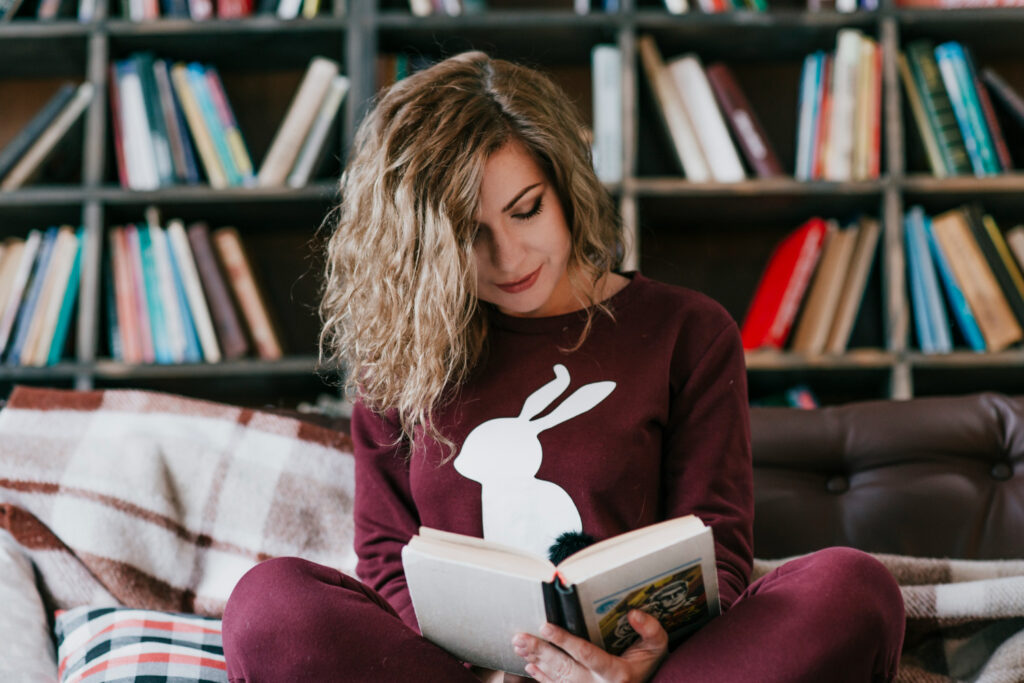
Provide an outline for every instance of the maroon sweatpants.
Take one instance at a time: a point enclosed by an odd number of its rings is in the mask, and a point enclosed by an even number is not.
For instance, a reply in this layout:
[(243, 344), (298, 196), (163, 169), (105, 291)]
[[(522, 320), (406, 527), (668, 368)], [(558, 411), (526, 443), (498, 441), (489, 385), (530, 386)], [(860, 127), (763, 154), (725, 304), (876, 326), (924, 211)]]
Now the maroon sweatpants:
[[(829, 548), (788, 563), (750, 585), (729, 610), (671, 651), (652, 680), (658, 683), (679, 681), (784, 683), (889, 681), (895, 676), (903, 639), (904, 613), (900, 592), (890, 573), (870, 555), (848, 548)], [(279, 683), (295, 681), (414, 681), (471, 683), (477, 679), (457, 660), (407, 627), (379, 594), (352, 578), (329, 568), (295, 558), (278, 558), (261, 563), (243, 576), (230, 597), (223, 619), (223, 641), (231, 683)]]

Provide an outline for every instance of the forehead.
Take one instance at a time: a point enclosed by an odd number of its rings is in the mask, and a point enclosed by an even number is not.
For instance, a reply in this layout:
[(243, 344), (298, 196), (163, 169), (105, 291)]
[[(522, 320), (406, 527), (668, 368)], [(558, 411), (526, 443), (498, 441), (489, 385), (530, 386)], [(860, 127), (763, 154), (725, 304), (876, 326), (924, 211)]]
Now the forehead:
[(534, 157), (522, 143), (517, 140), (512, 140), (490, 155), (485, 163), (480, 192), (480, 201), (482, 210), (495, 209), (499, 210), (520, 191), (527, 186), (544, 181), (545, 175)]

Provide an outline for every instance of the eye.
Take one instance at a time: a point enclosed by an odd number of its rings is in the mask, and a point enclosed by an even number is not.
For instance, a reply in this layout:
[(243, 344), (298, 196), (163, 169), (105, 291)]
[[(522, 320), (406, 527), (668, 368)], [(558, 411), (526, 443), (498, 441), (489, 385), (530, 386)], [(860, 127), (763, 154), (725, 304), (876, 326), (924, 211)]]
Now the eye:
[(540, 213), (543, 207), (543, 195), (540, 195), (531, 209), (527, 213), (513, 214), (512, 218), (516, 220), (523, 221), (531, 219)]

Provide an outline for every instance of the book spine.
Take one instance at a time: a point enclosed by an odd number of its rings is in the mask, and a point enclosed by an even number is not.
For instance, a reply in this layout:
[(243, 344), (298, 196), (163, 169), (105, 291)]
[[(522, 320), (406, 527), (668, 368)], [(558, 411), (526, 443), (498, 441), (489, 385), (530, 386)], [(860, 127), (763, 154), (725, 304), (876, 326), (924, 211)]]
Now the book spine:
[(971, 79), (971, 84), (983, 116), (983, 123), (991, 139), (997, 164), (997, 171), (1011, 171), (1013, 166), (1005, 138), (998, 120), (989, 94), (982, 82), (979, 73), (975, 67), (971, 53), (965, 46), (961, 51), (965, 62), (966, 70)]
[(135, 289), (130, 260), (131, 256), (128, 239), (124, 227), (114, 226), (108, 232), (108, 247), (110, 264), (113, 270), (118, 338), (116, 345), (111, 339), (111, 347), (117, 346), (121, 351), (121, 360), (130, 363), (141, 363), (143, 358), (141, 338), (137, 328), (137, 320), (135, 300)]
[(860, 58), (862, 38), (861, 32), (856, 29), (841, 29), (838, 33), (833, 71), (832, 88), (832, 100), (829, 126), (828, 149), (825, 166), (824, 179), (844, 182), (853, 179), (853, 162), (855, 115), (857, 94), (856, 87)]
[(945, 43), (935, 47), (935, 57), (965, 144), (975, 176), (981, 177), (995, 172), (995, 163), (991, 150), (991, 144), (982, 124), (980, 111), (976, 107), (969, 92), (973, 89), (965, 76), (960, 55), (956, 43)]
[(938, 141), (948, 175), (961, 175), (970, 173), (972, 168), (958, 122), (936, 61), (931, 43), (924, 41), (916, 41), (907, 46), (907, 56), (912, 74), (922, 95), (922, 101), (930, 123)]
[(183, 336), (183, 361), (191, 363), (198, 363), (203, 359), (193, 314), (190, 308), (188, 298), (185, 290), (183, 273), (169, 230), (161, 230), (162, 237), (168, 261), (169, 275), (172, 282), (173, 294)]
[(725, 114), (747, 160), (759, 177), (771, 177), (783, 175), (782, 166), (776, 153), (769, 141), (761, 123), (728, 66), (723, 63), (715, 63), (707, 67), (706, 74), (719, 104)]
[(799, 90), (797, 140), (795, 176), (796, 180), (807, 181), (811, 179), (816, 97), (823, 53), (817, 52), (806, 56), (803, 63)]
[(555, 584), (559, 579), (556, 578), (549, 582), (543, 582), (541, 585), (545, 610), (545, 617), (547, 622), (559, 626), (564, 627), (564, 619), (562, 614), (561, 603)]
[(985, 228), (982, 212), (977, 205), (971, 205), (964, 210), (971, 233), (978, 245), (984, 258), (1018, 323), (1024, 325), (1024, 297), (1016, 285), (1011, 274), (1002, 259), (989, 231)]
[(180, 128), (181, 121), (176, 112), (167, 62), (163, 59), (153, 60), (154, 80), (158, 91), (162, 117), (166, 128), (173, 165), (174, 181), (179, 182), (187, 182), (188, 173), (185, 155), (185, 147), (188, 143), (185, 131)]
[(190, 18), (194, 21), (204, 21), (212, 18), (214, 14), (214, 9), (212, 0), (188, 0)]
[(817, 104), (817, 110), (812, 157), (812, 165), (811, 176), (812, 180), (821, 180), (824, 176), (825, 162), (828, 152), (829, 133), (832, 122), (832, 116), (833, 86), (835, 59), (832, 54), (826, 54), (822, 66), (822, 75), (818, 85)]
[(124, 227), (124, 233), (128, 248), (132, 287), (132, 299), (134, 306), (134, 318), (137, 322), (137, 330), (141, 351), (141, 360), (145, 363), (154, 363), (157, 358), (155, 342), (152, 332), (152, 324), (150, 319), (152, 312), (147, 300), (147, 290), (143, 254), (141, 246), (140, 230), (134, 225), (130, 224)]
[(170, 361), (177, 364), (185, 361), (188, 344), (185, 327), (175, 285), (175, 279), (165, 233), (161, 226), (152, 223), (147, 226), (153, 258), (155, 280), (158, 288), (157, 294), (166, 337)]
[(169, 331), (166, 319), (167, 313), (161, 301), (160, 280), (154, 245), (148, 227), (144, 224), (137, 224), (136, 229), (140, 252), (143, 280), (144, 302), (148, 312), (149, 325), (154, 351), (155, 362), (159, 364), (169, 364), (174, 362), (174, 358)]
[(203, 287), (217, 332), (217, 336), (225, 359), (234, 359), (245, 355), (250, 349), (225, 279), (221, 271), (210, 237), (208, 227), (202, 223), (193, 223), (186, 230)]
[(112, 63), (109, 68), (109, 89), (108, 87), (112, 133), (115, 150), (115, 158), (119, 182), (122, 188), (131, 188), (129, 170), (124, 145), (124, 139), (125, 131), (123, 119), (123, 104), (120, 99), (118, 77), (116, 64)]
[(571, 634), (586, 640), (590, 640), (584, 618), (576, 586), (566, 587), (558, 577), (554, 582), (563, 619), (563, 628)]
[(226, 175), (229, 186), (241, 186), (243, 182), (243, 177), (232, 156), (228, 143), (228, 136), (214, 105), (205, 75), (205, 67), (197, 62), (187, 64), (187, 75), (192, 92), (196, 99), (202, 117), (208, 131), (221, 166)]
[(71, 83), (64, 83), (39, 111), (15, 136), (0, 152), (0, 180), (4, 177), (39, 137), (49, 126), (72, 98), (76, 90), (76, 86)]
[(321, 161), (332, 124), (336, 117), (339, 108), (349, 88), (349, 80), (344, 76), (338, 75), (333, 80), (329, 91), (322, 104), (321, 109), (308, 135), (304, 141), (293, 168), (287, 179), (288, 185), (292, 187), (302, 187), (306, 185)]
[(820, 256), (826, 229), (826, 225), (822, 223), (820, 232), (812, 227), (805, 233), (804, 238), (800, 244), (793, 267), (786, 282), (776, 315), (768, 331), (767, 345), (777, 348), (782, 348), (786, 341)]
[(32, 271), (38, 255), (43, 235), (41, 230), (31, 230), (26, 240), (18, 269), (15, 275), (9, 298), (4, 308), (3, 315), (0, 319), (0, 354), (5, 352), (11, 341), (12, 331), (24, 297)]
[(19, 364), (23, 366), (44, 366), (52, 338), (74, 256), (74, 251), (77, 243), (73, 228), (69, 225), (64, 225), (58, 229), (47, 270), (41, 288), (36, 311), (32, 317), (27, 338), (21, 353)]
[(929, 122), (923, 103), (922, 96), (912, 75), (908, 61), (904, 53), (899, 58), (899, 71), (918, 132), (923, 144), (933, 175), (937, 177), (944, 177), (948, 175), (946, 165), (943, 158), (935, 132)]
[(160, 104), (159, 90), (154, 75), (154, 58), (151, 52), (139, 52), (132, 57), (141, 88), (143, 101), (146, 111), (147, 131), (149, 142), (153, 149), (159, 185), (164, 186), (174, 184), (174, 170), (170, 143)]
[(998, 254), (999, 258), (1012, 281), (1013, 287), (1019, 297), (1024, 298), (1024, 276), (1012, 254), (1009, 247), (993, 217), (989, 215), (985, 215), (982, 220), (985, 232)]
[(242, 184), (248, 186), (254, 184), (255, 180), (253, 165), (235, 116), (228, 100), (227, 95), (218, 71), (213, 65), (206, 67), (205, 72), (207, 87), (221, 124), (225, 131), (227, 144), (230, 151), (232, 160), (242, 178)]
[(189, 82), (187, 67), (182, 63), (176, 63), (171, 70), (171, 77), (179, 100), (208, 180), (212, 187), (220, 189), (228, 186), (227, 176), (219, 161), (215, 146)]
[(149, 136), (149, 127), (142, 88), (135, 62), (130, 60), (121, 60), (116, 63), (124, 137), (124, 147), (129, 173), (130, 188), (137, 190), (152, 190), (160, 186), (152, 140)]
[[(80, 283), (81, 261), (84, 239), (84, 228), (79, 228), (76, 235), (76, 242), (72, 266), (64, 293), (52, 340), (49, 347), (45, 362), (46, 365), (54, 365), (58, 363), (62, 354), (70, 328), (70, 323), (77, 299)], [(108, 267), (107, 278), (112, 278), (112, 273)], [(116, 313), (112, 324), (117, 324)], [(108, 297), (113, 296), (113, 292), (109, 291)]]
[[(117, 362), (125, 362), (122, 340), (121, 322), (119, 318), (117, 286), (116, 282), (117, 272), (113, 264), (113, 250), (109, 248), (104, 257), (103, 267), (108, 338), (110, 357)], [(57, 354), (62, 352), (58, 349)]]
[(1024, 268), (1024, 226), (1019, 225), (1008, 230), (1005, 237), (1007, 244), (1014, 256), (1019, 267)]
[(621, 182), (623, 177), (622, 116), (622, 67), (621, 50), (615, 45), (602, 45), (594, 46), (591, 53), (592, 71), (594, 133), (594, 164), (598, 178), (604, 183), (614, 183)]
[(32, 319), (36, 312), (50, 260), (56, 240), (58, 229), (50, 226), (46, 231), (40, 246), (39, 256), (35, 263), (25, 296), (18, 314), (10, 347), (6, 361), (8, 365), (19, 365), (22, 351), (27, 340)]
[(168, 225), (168, 237), (184, 287), (192, 320), (202, 348), (203, 356), (206, 362), (215, 363), (220, 361), (220, 354), (210, 312), (203, 294), (202, 286), (184, 226), (180, 220), (171, 220)]
[(906, 222), (907, 238), (910, 253), (917, 257), (919, 285), (922, 291), (923, 315), (926, 324), (930, 329), (931, 347), (923, 350), (938, 353), (949, 353), (952, 349), (952, 344), (949, 323), (941, 297), (934, 263), (927, 245), (924, 229), (924, 215), (919, 206), (910, 212)]
[(252, 266), (243, 249), (237, 231), (232, 228), (220, 228), (212, 234), (214, 246), (228, 275), (229, 283), (246, 321), (260, 358), (264, 360), (276, 360), (282, 357), (283, 353), (280, 342), (271, 324), (269, 310), (264, 299), (259, 292)]
[(934, 233), (930, 217), (923, 215), (922, 209), (922, 223), (924, 230), (937, 271), (942, 281), (952, 311), (959, 327), (969, 347), (976, 352), (983, 352), (985, 348), (985, 341), (981, 331), (961, 288), (957, 283), (950, 265)]

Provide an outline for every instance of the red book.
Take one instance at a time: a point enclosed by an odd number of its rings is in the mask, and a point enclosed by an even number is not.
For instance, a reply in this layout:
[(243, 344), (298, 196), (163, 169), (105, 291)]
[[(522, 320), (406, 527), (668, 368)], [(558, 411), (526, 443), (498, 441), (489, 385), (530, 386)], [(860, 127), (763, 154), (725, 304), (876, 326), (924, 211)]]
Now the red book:
[(873, 83), (874, 87), (872, 95), (872, 135), (869, 148), (868, 177), (875, 179), (880, 177), (881, 137), (882, 84), (883, 78), (883, 49), (881, 43), (875, 43), (874, 48), (874, 63), (875, 75)]
[(767, 346), (781, 349), (785, 343), (820, 255), (827, 230), (827, 223), (821, 217), (814, 217), (789, 234), (775, 248), (762, 275), (741, 328), (742, 341), (744, 349), (755, 349)]
[(828, 139), (831, 116), (831, 93), (833, 64), (834, 60), (833, 55), (826, 55), (824, 64), (819, 103), (817, 133), (814, 143), (812, 172), (811, 173), (811, 180), (819, 180), (824, 177), (824, 167), (827, 151), (825, 147)]
[(731, 71), (725, 63), (716, 63), (706, 67), (705, 71), (718, 103), (724, 113), (746, 159), (759, 177), (783, 176), (782, 166), (776, 153), (769, 141), (762, 125)]
[(217, 17), (223, 19), (235, 19), (251, 16), (253, 9), (253, 0), (218, 0), (217, 4)]
[(120, 121), (121, 113), (116, 70), (116, 66), (111, 62), (108, 79), (109, 85), (110, 111), (119, 182), (122, 188), (129, 188), (126, 161), (124, 153)]

